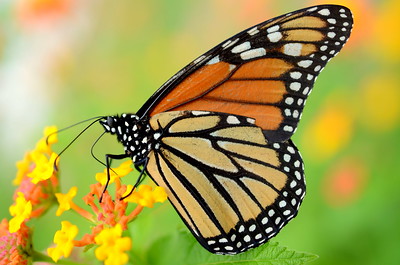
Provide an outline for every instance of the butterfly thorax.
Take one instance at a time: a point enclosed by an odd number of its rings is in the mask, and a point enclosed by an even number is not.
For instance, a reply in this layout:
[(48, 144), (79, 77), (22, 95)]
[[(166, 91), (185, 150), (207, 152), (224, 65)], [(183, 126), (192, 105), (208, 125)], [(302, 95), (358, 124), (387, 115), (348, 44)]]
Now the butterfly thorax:
[(142, 163), (147, 156), (150, 151), (153, 147), (154, 143), (154, 133), (149, 124), (147, 119), (141, 119), (137, 116), (133, 114), (121, 114), (123, 115), (109, 116), (106, 117), (100, 121), (106, 132), (110, 133), (117, 136), (118, 141), (122, 143), (124, 147), (125, 153), (132, 159), (134, 163)]

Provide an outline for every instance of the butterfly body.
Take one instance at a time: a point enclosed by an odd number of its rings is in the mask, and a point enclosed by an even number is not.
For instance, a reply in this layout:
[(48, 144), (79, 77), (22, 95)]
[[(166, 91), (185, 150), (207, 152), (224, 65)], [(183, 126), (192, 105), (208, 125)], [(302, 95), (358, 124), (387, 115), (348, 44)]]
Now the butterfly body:
[(297, 128), (305, 103), (317, 77), (328, 61), (338, 53), (350, 36), (352, 25), (351, 11), (340, 5), (322, 5), (299, 10), (261, 23), (242, 32), (223, 42), (195, 60), (176, 74), (154, 93), (137, 113), (106, 117), (101, 123), (107, 132), (115, 134), (126, 150), (124, 157), (130, 157), (138, 168), (142, 168), (157, 184), (165, 188), (169, 199), (189, 229), (203, 247), (215, 254), (236, 254), (261, 245), (277, 234), (297, 213), (305, 194), (304, 165), (299, 152), (290, 138)]
[(148, 120), (139, 119), (139, 117), (133, 114), (123, 114), (119, 116), (110, 116), (100, 121), (105, 131), (111, 134), (115, 134), (119, 142), (121, 142), (124, 147), (125, 152), (127, 157), (130, 157), (134, 163), (138, 163), (140, 166), (141, 162), (139, 161), (144, 161), (148, 154), (155, 146), (154, 139), (158, 139), (159, 132), (154, 132), (151, 128), (147, 121)]

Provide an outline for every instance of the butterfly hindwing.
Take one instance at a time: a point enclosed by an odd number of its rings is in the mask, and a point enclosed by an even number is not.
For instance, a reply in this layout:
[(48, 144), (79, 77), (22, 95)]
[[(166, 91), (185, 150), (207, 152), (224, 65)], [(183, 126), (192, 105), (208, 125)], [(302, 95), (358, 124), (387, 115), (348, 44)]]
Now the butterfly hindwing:
[(196, 111), (174, 111), (156, 114), (149, 120), (152, 130), (162, 132), (158, 146), (150, 153), (147, 172), (157, 184), (166, 188), (169, 199), (194, 235), (205, 248), (214, 253), (225, 254), (235, 254), (260, 245), (278, 233), (287, 222), (295, 216), (305, 193), (305, 186), (302, 160), (295, 146), (290, 140), (280, 143), (268, 143), (261, 130), (251, 118), (223, 113)]
[(179, 72), (162, 86), (137, 113), (140, 116), (148, 115), (152, 116), (160, 112), (182, 110), (198, 110), (224, 112), (254, 118), (258, 126), (263, 129), (265, 135), (269, 141), (278, 142), (288, 140), (296, 129), (306, 100), (313, 87), (315, 80), (328, 61), (339, 52), (349, 37), (353, 23), (351, 11), (342, 6), (330, 5), (322, 5), (299, 10), (264, 22), (246, 30), (225, 41), (208, 52), (198, 58)]

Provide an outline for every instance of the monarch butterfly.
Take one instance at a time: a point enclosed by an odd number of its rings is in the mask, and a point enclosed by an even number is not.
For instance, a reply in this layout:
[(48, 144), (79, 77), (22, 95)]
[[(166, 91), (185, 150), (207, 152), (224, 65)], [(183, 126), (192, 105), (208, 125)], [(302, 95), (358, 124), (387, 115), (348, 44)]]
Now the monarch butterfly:
[(107, 155), (107, 161), (114, 159), (131, 158), (136, 168), (141, 171), (138, 181), (147, 173), (158, 185), (165, 187), (170, 201), (186, 225), (202, 246), (212, 253), (221, 254), (236, 254), (261, 245), (274, 236), (296, 215), (305, 193), (304, 165), (298, 150), (290, 138), (296, 130), (306, 100), (318, 75), (329, 60), (339, 52), (349, 37), (353, 24), (351, 11), (345, 7), (336, 5), (321, 5), (303, 9), (268, 20), (241, 32), (218, 45), (196, 59), (171, 78), (152, 95), (136, 114), (103, 117), (100, 122), (107, 133), (115, 134), (126, 150), (122, 155)]

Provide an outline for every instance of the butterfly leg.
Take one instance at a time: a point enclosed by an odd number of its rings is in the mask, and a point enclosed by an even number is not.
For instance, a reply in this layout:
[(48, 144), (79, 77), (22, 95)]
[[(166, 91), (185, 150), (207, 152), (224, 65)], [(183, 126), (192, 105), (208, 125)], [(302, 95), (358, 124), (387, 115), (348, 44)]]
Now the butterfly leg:
[(110, 181), (110, 172), (112, 159), (115, 159), (120, 160), (129, 157), (129, 155), (125, 154), (121, 154), (117, 155), (113, 154), (107, 154), (105, 155), (106, 159), (107, 177), (107, 181), (105, 185), (101, 196), (99, 200), (101, 203), (103, 196), (103, 195), (107, 189)]
[[(122, 200), (131, 195), (132, 193), (137, 187), (144, 179), (145, 175), (145, 170), (147, 166), (148, 162), (148, 160), (150, 159), (146, 158), (141, 161), (140, 161), (136, 164), (135, 162), (135, 167), (139, 172), (140, 170), (140, 174), (136, 182), (130, 192), (125, 196), (120, 199)], [(143, 166), (141, 169), (140, 166), (143, 165)]]

